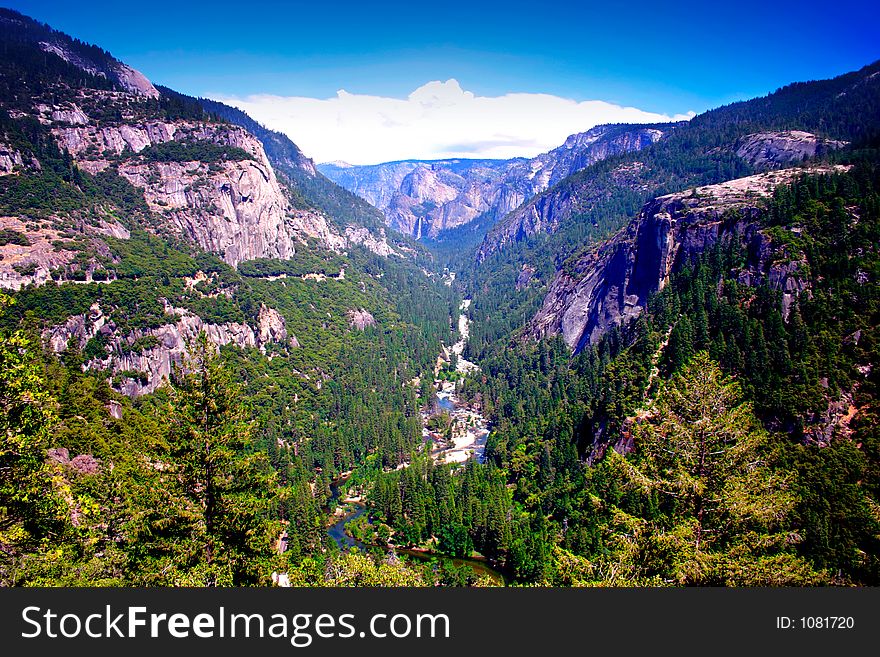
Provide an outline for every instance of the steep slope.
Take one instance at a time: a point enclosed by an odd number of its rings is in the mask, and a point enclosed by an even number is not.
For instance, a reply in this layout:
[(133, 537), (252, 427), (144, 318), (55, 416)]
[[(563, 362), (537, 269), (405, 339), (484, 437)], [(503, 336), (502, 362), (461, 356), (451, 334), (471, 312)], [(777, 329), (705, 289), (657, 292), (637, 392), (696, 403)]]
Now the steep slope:
[[(323, 350), (351, 332), (350, 313), (369, 316), (379, 332), (393, 325), (417, 344), (449, 332), (448, 290), (422, 273), (426, 255), (400, 240), (390, 244), (381, 221), (371, 228), (350, 217), (334, 218), (297, 195), (289, 176), (278, 176), (261, 140), (245, 128), (260, 129), (241, 113), (238, 126), (205, 109), (200, 102), (162, 87), (132, 87), (131, 80), (143, 80), (105, 51), (78, 42), (13, 12), (2, 12), (0, 22), (8, 53), (0, 66), (0, 287), (18, 291), (19, 307), (32, 313), (49, 348), (59, 354), (80, 353), (83, 371), (105, 372), (115, 390), (134, 396), (153, 392), (166, 380), (200, 330), (217, 346), (229, 345), (287, 359), (301, 346), (310, 353), (298, 357), (302, 379), (321, 381), (316, 372), (337, 367), (335, 352)], [(282, 167), (317, 176), (306, 157), (283, 135), (263, 135)], [(428, 312), (437, 314), (424, 324), (439, 333), (429, 339), (416, 327)], [(370, 206), (325, 180), (359, 211)], [(42, 48), (45, 39), (66, 51)], [(384, 256), (407, 254), (391, 263)], [(379, 213), (371, 207), (365, 214), (371, 219)]]
[[(328, 248), (343, 248), (345, 241), (320, 212), (294, 207), (274, 171), (259, 140), (245, 130), (206, 114), (199, 106), (162, 95), (143, 77), (97, 48), (81, 44), (11, 11), (0, 14), (4, 42), (15, 51), (3, 64), (3, 106), (9, 126), (5, 142), (19, 134), (18, 141), (38, 150), (44, 140), (53, 140), (51, 156), (79, 169), (68, 182), (72, 193), (82, 192), (83, 172), (114, 186), (128, 183), (141, 191), (146, 204), (140, 209), (149, 231), (179, 236), (223, 257), (230, 264), (263, 257), (288, 259), (307, 238), (316, 238)], [(44, 281), (60, 263), (59, 258), (17, 259), (18, 279), (7, 262), (2, 264), (4, 279), (19, 285), (27, 280)], [(44, 177), (47, 170), (37, 157), (25, 164), (19, 150), (11, 149), (6, 163), (22, 162), (18, 169), (5, 165), (6, 185), (21, 191), (34, 173)], [(71, 212), (57, 212), (45, 218), (41, 228), (32, 223), (29, 238), (41, 243), (57, 237), (57, 229), (94, 211), (84, 207)], [(34, 199), (23, 192), (17, 207), (12, 202), (6, 210), (28, 212)], [(76, 270), (95, 271), (96, 261)], [(103, 215), (121, 216), (109, 208), (102, 208)], [(104, 224), (119, 225), (119, 219), (106, 219)], [(135, 227), (128, 218), (126, 230)], [(110, 232), (123, 235), (118, 227)]]
[(384, 216), (381, 212), (361, 198), (333, 182), (316, 169), (313, 161), (309, 158), (284, 134), (267, 129), (240, 110), (217, 101), (203, 98), (193, 99), (161, 87), (162, 93), (174, 94), (185, 99), (197, 102), (209, 112), (245, 129), (260, 140), (272, 165), (293, 193), (295, 206), (305, 209), (312, 208), (323, 212), (350, 244), (359, 244), (379, 255), (386, 256), (393, 254), (404, 255), (413, 248), (414, 244), (401, 242), (400, 236), (386, 232)]
[(435, 161), (401, 161), (368, 166), (353, 166), (342, 164), (318, 164), (319, 170), (340, 185), (365, 199), (384, 213), (388, 226), (418, 239), (437, 235), (442, 231), (466, 223), (487, 212), (500, 202), (500, 185), (513, 160), (472, 160), (458, 159)]
[(876, 143), (880, 128), (880, 61), (860, 70), (829, 80), (792, 84), (768, 96), (711, 110), (684, 123), (658, 142), (642, 150), (609, 157), (569, 176), (497, 222), (473, 253), (459, 256), (453, 265), (472, 297), (473, 337), (469, 344), (472, 358), (498, 340), (507, 340), (537, 313), (556, 275), (569, 259), (607, 239), (629, 223), (647, 201), (658, 196), (744, 177), (783, 166), (801, 165), (805, 158), (839, 160)]
[(315, 236), (330, 248), (342, 246), (343, 240), (333, 232), (325, 217), (316, 212), (294, 208), (278, 181), (260, 142), (245, 130), (229, 124), (179, 120), (167, 121), (151, 119), (148, 114), (122, 114), (122, 120), (115, 124), (91, 118), (82, 111), (83, 106), (123, 107), (129, 99), (113, 92), (83, 92), (67, 105), (39, 105), (40, 119), (49, 128), (61, 147), (67, 150), (81, 169), (94, 174), (112, 168), (135, 186), (142, 189), (150, 210), (162, 217), (160, 229), (178, 233), (192, 240), (203, 249), (219, 254), (231, 265), (257, 258), (289, 258), (296, 252), (296, 243)]
[(470, 223), (479, 218), (490, 223), (510, 212), (524, 201), (569, 175), (609, 156), (641, 149), (655, 142), (674, 127), (673, 123), (651, 126), (619, 125), (598, 126), (587, 132), (572, 135), (560, 147), (531, 159), (477, 160), (400, 161), (368, 166), (353, 166), (342, 163), (320, 164), (318, 168), (334, 181), (362, 197), (384, 212), (389, 225), (416, 238), (436, 238), (444, 232)]
[(94, 76), (102, 78), (116, 85), (126, 92), (154, 99), (159, 98), (159, 92), (144, 75), (114, 58), (107, 52), (96, 46), (84, 43), (10, 9), (0, 8), (0, 37), (6, 48), (4, 56), (13, 58), (20, 54), (22, 50), (31, 50), (34, 45), (44, 52), (56, 55), (64, 61)]
[(880, 85), (880, 62), (830, 80), (791, 84), (765, 97), (732, 104), (699, 115), (650, 148), (607, 160), (588, 168), (548, 190), (506, 217), (487, 235), (478, 252), (479, 261), (511, 243), (522, 241), (538, 233), (554, 232), (564, 225), (586, 220), (589, 213), (603, 211), (603, 202), (621, 194), (638, 193), (644, 200), (665, 191), (675, 191), (694, 185), (709, 184), (763, 170), (799, 162), (806, 158), (821, 157), (852, 142), (862, 142), (876, 136), (878, 128), (874, 118), (880, 111), (877, 89)]
[(786, 319), (792, 305), (807, 286), (799, 267), (805, 264), (790, 256), (783, 242), (775, 241), (760, 227), (764, 204), (778, 186), (789, 184), (800, 176), (845, 171), (846, 166), (780, 170), (659, 197), (648, 203), (631, 223), (611, 239), (570, 262), (558, 273), (528, 330), (537, 338), (560, 335), (575, 353), (587, 346), (596, 344), (609, 329), (631, 320), (643, 312), (651, 295), (663, 289), (671, 275), (721, 243), (727, 248), (737, 248), (749, 255), (736, 276), (743, 284), (757, 287), (765, 283), (772, 291), (781, 293), (782, 314)]

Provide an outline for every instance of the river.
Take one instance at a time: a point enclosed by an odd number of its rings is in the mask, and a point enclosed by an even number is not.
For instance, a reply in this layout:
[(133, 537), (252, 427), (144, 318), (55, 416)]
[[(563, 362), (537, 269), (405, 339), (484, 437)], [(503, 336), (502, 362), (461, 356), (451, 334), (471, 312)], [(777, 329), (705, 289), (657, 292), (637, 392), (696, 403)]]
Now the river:
[[(423, 438), (433, 444), (432, 455), (436, 462), (462, 463), (474, 457), (479, 462), (485, 461), (485, 448), (489, 433), (488, 422), (478, 410), (461, 403), (457, 395), (456, 383), (435, 378), (435, 385), (438, 389), (437, 396), (440, 408), (450, 414), (453, 423), (450, 441), (445, 441), (439, 436), (429, 431), (427, 424), (430, 414), (426, 412), (422, 413), (423, 429)], [(450, 354), (454, 355), (456, 360), (456, 372), (466, 375), (478, 371), (479, 367), (472, 362), (465, 359), (463, 355), (469, 336), (469, 318), (467, 314), (471, 304), (471, 299), (466, 299), (461, 302), (458, 326), (460, 339), (448, 349), (444, 348), (438, 359), (434, 377), (438, 377), (443, 362), (449, 360)]]
[[(483, 463), (486, 442), (489, 434), (488, 423), (479, 411), (462, 404), (458, 399), (455, 383), (437, 378), (434, 385), (438, 388), (437, 397), (440, 408), (450, 414), (453, 424), (451, 440), (442, 442), (426, 428), (430, 414), (422, 413), (423, 435), (427, 444), (437, 445), (432, 449), (432, 457), (438, 462), (465, 462), (473, 457)], [(395, 552), (422, 560), (435, 559), (449, 563), (457, 567), (468, 566), (479, 576), (486, 575), (499, 585), (505, 585), (505, 579), (501, 573), (490, 566), (485, 558), (458, 558), (417, 550), (402, 548), (394, 548)], [(365, 551), (372, 547), (352, 537), (346, 530), (347, 524), (363, 516), (366, 512), (365, 506), (359, 502), (349, 501), (346, 506), (354, 508), (334, 522), (328, 530), (328, 534), (342, 550), (355, 548)], [(448, 349), (444, 348), (446, 354), (456, 354), (456, 371), (467, 374), (479, 370), (478, 366), (462, 357), (469, 335), (469, 319), (466, 313), (470, 306), (470, 298), (461, 303), (459, 319), (459, 340)], [(339, 486), (348, 480), (344, 477), (330, 483), (331, 497), (328, 503), (330, 509), (337, 509), (342, 491)], [(443, 354), (440, 355), (434, 376), (438, 376)]]
[[(398, 554), (425, 561), (435, 560), (448, 563), (458, 568), (467, 566), (472, 569), (476, 576), (487, 576), (498, 586), (504, 586), (506, 581), (502, 573), (491, 567), (485, 558), (476, 558), (454, 557), (413, 549), (394, 547), (393, 551)], [(346, 532), (346, 525), (351, 522), (365, 515), (367, 508), (360, 502), (348, 502), (346, 506), (353, 506), (354, 510), (348, 513), (332, 524), (327, 531), (328, 535), (334, 540), (341, 550), (349, 550), (353, 548), (363, 551), (382, 546), (373, 546), (356, 539)], [(346, 476), (330, 483), (331, 497), (328, 502), (329, 508), (335, 509), (339, 503), (339, 499), (342, 492), (340, 488), (347, 480)]]

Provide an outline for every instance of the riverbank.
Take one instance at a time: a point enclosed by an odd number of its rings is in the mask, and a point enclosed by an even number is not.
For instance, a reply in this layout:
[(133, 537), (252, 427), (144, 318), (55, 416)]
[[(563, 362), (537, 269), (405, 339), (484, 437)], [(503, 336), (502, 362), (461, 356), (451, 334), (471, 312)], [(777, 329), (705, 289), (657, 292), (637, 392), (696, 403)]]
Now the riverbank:
[[(346, 499), (342, 501), (343, 505), (349, 504), (354, 506), (354, 510), (345, 513), (331, 524), (327, 532), (341, 550), (349, 550), (353, 548), (366, 552), (372, 549), (384, 550), (423, 561), (436, 561), (450, 564), (456, 568), (469, 567), (477, 577), (487, 577), (497, 586), (506, 586), (507, 580), (503, 573), (494, 567), (485, 556), (456, 557), (434, 552), (425, 548), (405, 547), (367, 543), (353, 537), (347, 529), (347, 525), (368, 513), (365, 505), (358, 501)], [(330, 483), (331, 497), (328, 504), (329, 508), (338, 509), (339, 498), (346, 492), (340, 486), (347, 482), (347, 478), (338, 479)]]
[[(433, 443), (432, 456), (436, 462), (455, 463), (463, 463), (472, 458), (482, 463), (485, 459), (485, 446), (490, 432), (486, 418), (476, 409), (469, 407), (461, 402), (457, 395), (457, 382), (439, 379), (439, 366), (435, 371), (435, 385), (440, 408), (451, 416), (452, 426), (449, 440), (444, 440), (426, 427), (432, 414), (422, 413), (423, 438)], [(455, 371), (465, 375), (479, 371), (479, 366), (463, 357), (469, 335), (470, 319), (466, 316), (471, 304), (471, 299), (466, 299), (461, 302), (458, 322), (459, 340), (449, 348), (448, 353), (455, 355)], [(442, 353), (437, 361), (444, 360)]]

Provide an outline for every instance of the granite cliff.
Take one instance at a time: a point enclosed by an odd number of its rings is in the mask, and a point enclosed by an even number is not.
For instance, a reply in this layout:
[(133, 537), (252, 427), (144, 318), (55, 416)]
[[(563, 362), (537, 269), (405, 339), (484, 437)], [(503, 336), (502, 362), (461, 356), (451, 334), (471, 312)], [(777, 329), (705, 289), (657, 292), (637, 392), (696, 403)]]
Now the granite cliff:
[[(331, 229), (326, 216), (312, 210), (294, 209), (280, 184), (259, 140), (242, 128), (228, 124), (178, 120), (167, 121), (120, 109), (121, 120), (109, 123), (91, 118), (82, 107), (126, 106), (126, 93), (83, 90), (74, 101), (53, 106), (38, 105), (39, 119), (50, 128), (60, 146), (68, 151), (81, 169), (94, 174), (112, 167), (143, 192), (150, 209), (162, 218), (164, 229), (181, 234), (206, 250), (220, 254), (229, 264), (260, 258), (289, 258), (296, 252), (296, 243), (307, 237), (316, 237), (330, 248), (341, 248), (346, 241)], [(199, 161), (196, 147), (189, 158), (185, 149), (163, 158), (163, 149), (150, 149), (174, 141), (190, 146), (208, 145), (236, 150), (234, 155), (215, 162)]]
[(265, 353), (270, 344), (282, 349), (299, 348), (297, 337), (288, 334), (285, 320), (277, 311), (262, 305), (254, 325), (236, 322), (208, 323), (190, 311), (172, 306), (166, 301), (164, 306), (169, 323), (153, 328), (139, 328), (122, 335), (113, 321), (107, 317), (99, 303), (94, 303), (86, 314), (70, 316), (65, 323), (45, 330), (43, 337), (54, 352), (61, 353), (73, 343), (77, 349), (84, 349), (90, 340), (100, 336), (104, 354), (92, 358), (83, 365), (83, 369), (106, 371), (113, 387), (120, 392), (132, 397), (153, 392), (171, 375), (175, 367), (181, 363), (187, 351), (188, 344), (203, 330), (209, 341), (218, 347), (230, 344), (243, 348), (257, 348)]
[(531, 321), (527, 331), (534, 337), (561, 335), (569, 347), (576, 352), (596, 342), (610, 328), (635, 318), (643, 311), (651, 294), (663, 288), (673, 272), (719, 242), (736, 241), (748, 255), (746, 265), (736, 274), (740, 283), (753, 286), (766, 282), (772, 289), (781, 291), (785, 316), (795, 298), (809, 287), (798, 255), (789, 253), (785, 245), (776, 242), (761, 228), (762, 199), (768, 198), (776, 187), (790, 182), (805, 173), (828, 171), (827, 167), (807, 170), (794, 168), (774, 171), (659, 197), (647, 203), (637, 217), (611, 239), (585, 252), (557, 273), (539, 311)]
[(343, 163), (322, 164), (317, 168), (334, 181), (365, 199), (384, 212), (389, 226), (417, 238), (436, 237), (444, 231), (467, 224), (478, 218), (498, 220), (528, 199), (583, 168), (614, 155), (640, 150), (660, 139), (674, 124), (652, 126), (622, 125), (598, 126), (586, 132), (572, 135), (559, 147), (530, 159), (492, 160), (455, 159), (432, 161), (401, 161), (368, 166), (354, 166)]

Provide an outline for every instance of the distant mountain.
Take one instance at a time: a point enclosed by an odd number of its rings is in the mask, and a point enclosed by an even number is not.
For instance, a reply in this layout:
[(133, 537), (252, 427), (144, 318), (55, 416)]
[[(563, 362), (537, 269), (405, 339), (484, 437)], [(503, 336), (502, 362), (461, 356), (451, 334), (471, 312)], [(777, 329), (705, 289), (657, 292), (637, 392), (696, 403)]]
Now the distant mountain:
[(505, 245), (545, 232), (552, 233), (585, 220), (601, 224), (597, 218), (616, 207), (636, 207), (653, 196), (697, 185), (711, 184), (827, 154), (849, 143), (863, 143), (877, 136), (880, 107), (876, 91), (880, 82), (880, 62), (860, 70), (828, 80), (791, 84), (765, 97), (736, 103), (706, 112), (681, 125), (666, 138), (644, 150), (626, 153), (597, 162), (546, 190), (499, 222), (486, 237), (477, 255), (482, 260)]
[(431, 161), (409, 160), (366, 166), (355, 166), (345, 163), (319, 164), (318, 169), (334, 181), (363, 198), (384, 212), (389, 226), (418, 238), (436, 238), (446, 231), (467, 225), (476, 220), (490, 225), (531, 197), (569, 175), (609, 156), (641, 149), (654, 143), (674, 128), (675, 124), (652, 125), (605, 125), (571, 136), (560, 147), (531, 159), (519, 158), (504, 160), (478, 159), (452, 159)]

